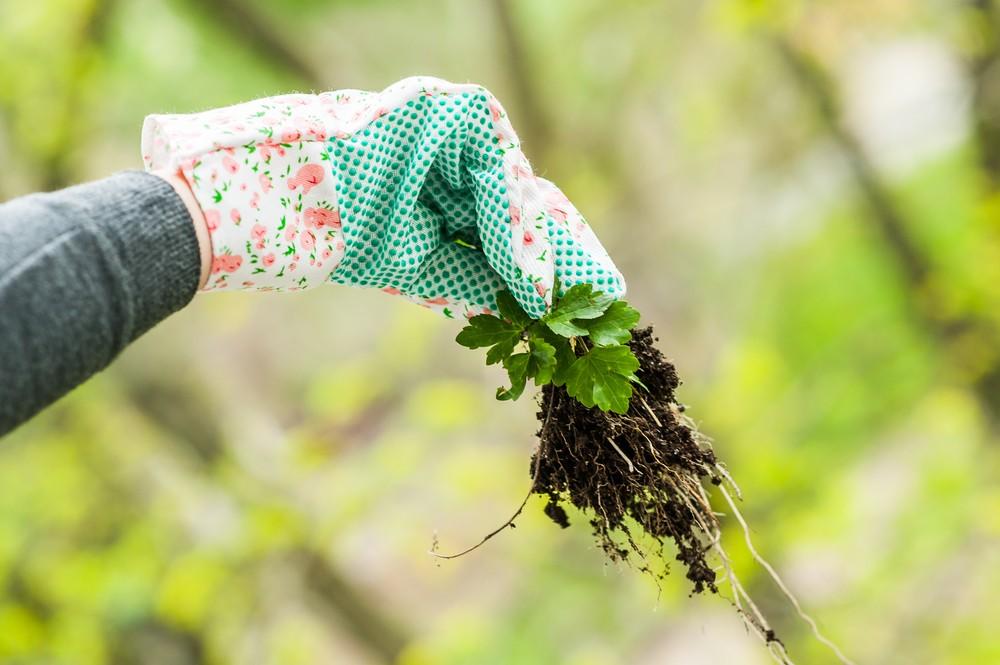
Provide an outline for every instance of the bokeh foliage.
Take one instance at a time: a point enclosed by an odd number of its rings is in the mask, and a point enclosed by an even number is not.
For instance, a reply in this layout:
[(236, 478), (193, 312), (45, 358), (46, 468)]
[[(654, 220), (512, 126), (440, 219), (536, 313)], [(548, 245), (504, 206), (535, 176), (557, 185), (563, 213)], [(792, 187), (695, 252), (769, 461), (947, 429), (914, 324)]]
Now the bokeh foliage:
[[(54, 188), (138, 166), (138, 129), (145, 113), (197, 110), (291, 90), (381, 87), (416, 72), (484, 83), (506, 102), (537, 170), (559, 183), (590, 219), (630, 282), (630, 295), (687, 381), (681, 397), (741, 484), (755, 539), (831, 636), (864, 663), (986, 663), (1000, 661), (1000, 276), (1000, 19), (992, 1), (620, 0), (369, 0), (241, 2), (234, 0), (0, 0), (0, 198)], [(201, 297), (128, 350), (113, 366), (0, 443), (0, 662), (98, 664), (389, 663), (451, 665), (765, 662), (765, 655), (720, 598), (689, 599), (678, 574), (660, 590), (634, 572), (605, 566), (582, 525), (561, 532), (532, 501), (515, 529), (464, 559), (441, 564), (425, 554), (436, 537), (444, 551), (469, 545), (506, 518), (525, 490), (534, 428), (531, 400), (499, 405), (492, 397), (503, 376), (454, 344), (456, 324), (378, 293), (332, 287), (288, 296), (238, 294)], [(726, 536), (739, 568), (799, 663), (828, 662), (730, 532)]]

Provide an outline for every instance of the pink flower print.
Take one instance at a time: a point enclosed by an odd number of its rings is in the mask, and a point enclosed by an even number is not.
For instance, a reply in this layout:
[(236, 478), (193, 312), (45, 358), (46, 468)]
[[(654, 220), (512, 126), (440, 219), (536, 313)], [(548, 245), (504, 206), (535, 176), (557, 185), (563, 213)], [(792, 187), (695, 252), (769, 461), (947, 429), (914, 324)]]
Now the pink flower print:
[(270, 253), (262, 256), (262, 264), (266, 267), (271, 267), (274, 263), (276, 259), (274, 253)]
[(240, 191), (247, 191), (248, 186), (247, 185), (245, 182), (240, 184)]
[(495, 123), (499, 121), (502, 115), (502, 110), (499, 105), (494, 99), (489, 104), (492, 120)]
[(204, 212), (204, 215), (207, 227), (210, 232), (214, 232), (218, 227), (221, 220), (221, 216), (219, 210), (208, 210)]
[(259, 209), (260, 194), (258, 192), (254, 192), (249, 203), (250, 207), (254, 209)]
[(307, 133), (315, 138), (315, 140), (321, 141), (325, 141), (327, 137), (326, 131), (317, 123), (311, 122), (307, 124)]
[(556, 221), (560, 223), (566, 223), (568, 216), (568, 212), (560, 208), (553, 207), (549, 209), (549, 213), (553, 218)]
[(344, 140), (350, 138), (350, 134), (347, 132), (343, 130), (338, 130), (335, 135), (338, 139)]
[(254, 245), (254, 247), (258, 250), (263, 250), (265, 246), (265, 244), (264, 240), (258, 240)]
[(339, 251), (344, 251), (345, 249), (345, 245), (343, 241), (342, 240), (338, 240), (335, 246), (336, 250)]
[(297, 174), (287, 180), (289, 190), (295, 190), (300, 184), (303, 189), (303, 194), (308, 194), (309, 191), (323, 180), (324, 174), (323, 168), (317, 164), (306, 164), (300, 168)]
[(373, 120), (374, 119), (376, 120), (388, 114), (389, 110), (385, 107), (379, 107), (375, 112)]
[(301, 133), (297, 130), (289, 130), (281, 133), (281, 141), (284, 143), (291, 143), (299, 141), (301, 138)]
[(304, 223), (307, 228), (320, 228), (327, 226), (337, 229), (341, 227), (341, 222), (339, 213), (339, 209), (331, 209), (316, 207), (318, 208), (307, 208), (304, 212)]
[(290, 264), (289, 265), (289, 271), (295, 271), (297, 267), (297, 263), (293, 262)]
[(236, 159), (229, 155), (223, 157), (222, 163), (225, 169), (231, 174), (235, 174), (239, 169), (239, 164)]
[(285, 231), (284, 237), (286, 241), (290, 242), (294, 240), (297, 230), (295, 226), (289, 226)]
[(241, 214), (238, 209), (232, 208), (230, 212), (230, 217), (234, 224), (239, 225), (241, 222)]
[(241, 256), (236, 256), (227, 254), (225, 255), (217, 256), (213, 258), (212, 269), (212, 273), (226, 272), (231, 273), (235, 272), (241, 265), (243, 260)]
[(534, 243), (535, 239), (533, 235), (530, 231), (525, 231), (523, 235), (523, 242), (525, 247), (530, 246)]
[(448, 305), (449, 303), (448, 299), (443, 297), (438, 297), (431, 299), (426, 299), (425, 302), (429, 305)]
[(540, 282), (534, 282), (534, 286), (539, 296), (544, 297), (548, 289)]
[(258, 241), (262, 240), (265, 236), (266, 232), (266, 227), (258, 223), (253, 226), (251, 230), (251, 236), (254, 240)]
[(385, 287), (381, 290), (384, 292), (393, 295), (400, 295), (401, 291), (397, 288), (393, 287), (389, 286), (391, 287)]
[(281, 157), (285, 156), (286, 152), (283, 146), (271, 139), (267, 139), (267, 140), (258, 144), (258, 148), (260, 149), (261, 157), (266, 161), (270, 159), (272, 151), (276, 152)]
[(326, 249), (322, 252), (321, 257), (322, 261), (326, 261), (327, 260), (332, 256), (333, 252), (329, 248), (327, 249)]
[(513, 226), (518, 226), (521, 221), (521, 210), (519, 206), (515, 206), (510, 209), (510, 221)]
[(260, 174), (258, 179), (262, 193), (266, 195), (272, 187), (272, 182), (269, 176), (265, 174)]

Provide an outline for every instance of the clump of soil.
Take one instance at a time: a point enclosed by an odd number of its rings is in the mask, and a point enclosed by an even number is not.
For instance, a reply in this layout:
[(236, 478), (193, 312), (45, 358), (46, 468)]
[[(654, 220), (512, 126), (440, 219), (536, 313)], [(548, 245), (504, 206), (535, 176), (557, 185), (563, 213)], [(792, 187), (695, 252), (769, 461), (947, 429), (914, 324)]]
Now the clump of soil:
[(656, 349), (651, 327), (634, 331), (629, 345), (641, 364), (637, 374), (642, 385), (636, 385), (627, 414), (621, 415), (583, 406), (562, 388), (546, 385), (542, 391), (538, 450), (532, 459), (533, 491), (549, 498), (545, 513), (564, 529), (570, 522), (562, 504), (569, 503), (594, 517), (589, 521), (598, 543), (613, 561), (637, 561), (640, 569), (652, 573), (649, 548), (641, 542), (652, 536), (661, 551), (668, 540), (673, 542), (695, 594), (708, 590), (717, 593), (716, 574), (706, 559), (718, 532), (718, 522), (707, 500), (703, 482), (722, 483), (714, 452), (689, 424), (674, 394), (680, 383), (675, 367)]
[(625, 415), (588, 408), (570, 396), (563, 387), (544, 386), (541, 392), (539, 445), (531, 460), (531, 488), (512, 517), (467, 549), (449, 556), (436, 553), (436, 539), (431, 553), (442, 559), (456, 559), (480, 547), (503, 530), (512, 527), (533, 493), (549, 498), (544, 513), (563, 529), (570, 525), (567, 503), (586, 514), (598, 543), (610, 559), (635, 565), (658, 579), (670, 571), (657, 569), (671, 541), (691, 583), (692, 593), (719, 592), (716, 570), (708, 560), (715, 562), (729, 587), (728, 599), (748, 627), (759, 636), (776, 662), (791, 664), (785, 647), (731, 568), (731, 560), (722, 545), (720, 524), (710, 503), (709, 492), (723, 500), (744, 534), (745, 544), (753, 559), (765, 570), (818, 641), (827, 646), (842, 664), (854, 665), (819, 629), (772, 567), (753, 547), (748, 526), (737, 506), (739, 490), (703, 436), (699, 435), (674, 394), (681, 382), (673, 365), (655, 348), (652, 328), (633, 330), (630, 346), (640, 365), (636, 375), (641, 385), (636, 385)]

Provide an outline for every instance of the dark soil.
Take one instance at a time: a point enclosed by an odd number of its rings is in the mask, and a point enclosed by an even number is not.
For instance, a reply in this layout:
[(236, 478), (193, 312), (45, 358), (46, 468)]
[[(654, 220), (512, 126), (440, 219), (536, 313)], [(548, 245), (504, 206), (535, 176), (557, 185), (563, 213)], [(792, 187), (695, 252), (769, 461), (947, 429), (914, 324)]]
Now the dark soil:
[(705, 558), (718, 524), (707, 502), (703, 482), (720, 483), (714, 453), (688, 424), (674, 394), (680, 382), (674, 367), (654, 346), (652, 328), (635, 330), (630, 345), (640, 363), (637, 375), (643, 386), (636, 386), (627, 414), (620, 415), (582, 406), (562, 389), (548, 385), (542, 390), (538, 452), (532, 460), (533, 491), (550, 498), (544, 512), (558, 525), (568, 527), (569, 519), (563, 505), (569, 503), (585, 512), (600, 546), (612, 560), (628, 562), (656, 576), (666, 572), (653, 572), (651, 557), (660, 553), (670, 540), (677, 549), (676, 559), (684, 564), (694, 592), (717, 591), (716, 575)]

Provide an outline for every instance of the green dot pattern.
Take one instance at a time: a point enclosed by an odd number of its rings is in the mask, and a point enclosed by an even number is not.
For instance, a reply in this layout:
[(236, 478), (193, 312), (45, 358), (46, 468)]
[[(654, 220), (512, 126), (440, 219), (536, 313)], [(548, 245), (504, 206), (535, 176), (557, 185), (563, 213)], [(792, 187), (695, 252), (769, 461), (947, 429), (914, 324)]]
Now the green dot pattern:
[[(348, 137), (331, 137), (326, 148), (337, 183), (345, 254), (330, 280), (343, 284), (397, 289), (414, 298), (439, 299), (495, 310), (494, 294), (506, 285), (529, 314), (540, 318), (547, 304), (534, 285), (539, 277), (526, 274), (513, 260), (511, 232), (524, 233), (524, 228), (511, 226), (501, 147), (495, 137), (487, 91), (419, 96), (394, 109)], [(548, 216), (540, 223), (533, 220), (524, 227), (549, 238), (552, 256), (540, 256), (539, 262), (551, 261), (564, 287), (587, 281), (614, 296), (624, 289), (620, 277), (596, 263), (563, 226)], [(456, 244), (456, 238), (481, 249)]]

